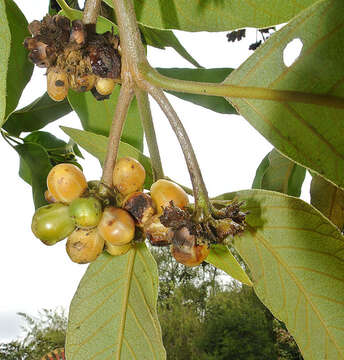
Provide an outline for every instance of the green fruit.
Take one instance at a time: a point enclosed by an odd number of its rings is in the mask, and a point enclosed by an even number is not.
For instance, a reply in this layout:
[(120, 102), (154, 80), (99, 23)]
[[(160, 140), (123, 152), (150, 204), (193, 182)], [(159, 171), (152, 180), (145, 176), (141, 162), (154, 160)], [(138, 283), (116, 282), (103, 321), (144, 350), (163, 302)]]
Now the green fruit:
[(60, 203), (56, 203), (47, 205), (37, 209), (33, 217), (32, 222), (31, 228), (34, 235), (47, 245), (53, 245), (57, 242), (64, 239), (72, 233), (75, 228), (75, 224), (73, 220), (69, 215), (68, 206)]
[(87, 198), (80, 198), (76, 199), (70, 204), (69, 209), (69, 215), (74, 219), (75, 223), (79, 228), (88, 229), (97, 226), (101, 218), (102, 214), (102, 207), (101, 202), (97, 199), (93, 197)]

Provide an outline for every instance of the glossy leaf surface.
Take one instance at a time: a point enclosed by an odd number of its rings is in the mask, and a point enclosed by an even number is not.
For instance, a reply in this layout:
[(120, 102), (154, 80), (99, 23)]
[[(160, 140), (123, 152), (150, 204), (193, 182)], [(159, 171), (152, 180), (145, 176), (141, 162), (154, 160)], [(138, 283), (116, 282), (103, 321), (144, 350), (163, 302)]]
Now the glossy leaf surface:
[(152, 256), (144, 244), (138, 244), (126, 254), (121, 256), (112, 256), (104, 253), (94, 262), (88, 268), (71, 303), (66, 342), (66, 355), (69, 360), (88, 359), (104, 359), (109, 358), (121, 360), (131, 359), (162, 360), (167, 357), (162, 342), (161, 330), (156, 311), (158, 290), (158, 276), (156, 264)]
[[(167, 29), (177, 29), (187, 31), (223, 31), (245, 27), (254, 27), (261, 28), (285, 22), (307, 7), (313, 4), (316, 0), (306, 0), (300, 1), (286, 0), (282, 1), (276, 0), (255, 1), (239, 0), (235, 1), (217, 0), (134, 0), (136, 14), (139, 21), (147, 25), (158, 28)], [(112, 0), (104, 0), (109, 6), (113, 6)]]
[(260, 190), (249, 190), (220, 196), (219, 199), (230, 199), (235, 197), (246, 202), (245, 209), (250, 212), (247, 218), (248, 229), (241, 236), (236, 238), (234, 245), (250, 269), (255, 291), (261, 300), (277, 318), (283, 321), (297, 342), (305, 359), (342, 359), (344, 355), (344, 317), (339, 315), (343, 313), (344, 295), (344, 239), (339, 230), (312, 206), (299, 199), (282, 194)]
[(27, 106), (12, 113), (8, 118), (3, 127), (11, 134), (18, 136), (22, 132), (29, 132), (40, 129), (52, 122), (62, 117), (72, 111), (72, 109), (66, 99), (60, 102), (57, 102), (51, 99), (47, 93), (46, 93)]
[[(105, 158), (108, 141), (108, 138), (104, 136), (95, 134), (90, 132), (79, 130), (67, 127), (61, 127), (64, 132), (68, 135), (78, 144), (87, 151), (98, 159), (102, 164)], [(121, 141), (119, 146), (118, 157), (130, 156), (134, 158), (140, 162), (144, 167), (146, 171), (146, 179), (144, 184), (145, 188), (150, 188), (153, 179), (151, 166), (150, 159), (144, 155), (138, 150), (132, 146), (128, 144)]]
[[(338, 45), (344, 37), (344, 2), (340, 0), (325, 0), (318, 2), (313, 6), (304, 11), (287, 25), (277, 32), (263, 45), (242, 65), (227, 78), (225, 83), (243, 86), (282, 90), (299, 91), (307, 93), (336, 95), (344, 98), (344, 84), (342, 80), (344, 64), (344, 48)], [(344, 131), (344, 110), (328, 106), (266, 100), (232, 98), (231, 101), (245, 118), (283, 154), (298, 163), (317, 172), (339, 186), (344, 187), (344, 144), (342, 140), (342, 135)], [(304, 44), (300, 55), (293, 64), (288, 67), (283, 63), (283, 52), (287, 45), (294, 39), (299, 39)]]
[(301, 195), (301, 189), (306, 173), (306, 169), (298, 165), (281, 154), (274, 148), (262, 161), (257, 170), (255, 178), (253, 183), (252, 188), (257, 189), (262, 189), (275, 191), (298, 197)]

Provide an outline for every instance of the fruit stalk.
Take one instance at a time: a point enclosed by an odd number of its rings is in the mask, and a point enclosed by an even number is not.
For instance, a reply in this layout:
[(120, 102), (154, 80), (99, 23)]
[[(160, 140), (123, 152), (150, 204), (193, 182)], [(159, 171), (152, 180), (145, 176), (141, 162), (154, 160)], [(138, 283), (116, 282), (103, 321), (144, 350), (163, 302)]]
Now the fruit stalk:
[(147, 93), (140, 89), (136, 87), (135, 92), (136, 98), (138, 103), (139, 111), (147, 143), (152, 165), (153, 173), (153, 182), (154, 182), (165, 177), (164, 176), (158, 145), (153, 122)]
[(111, 127), (109, 136), (107, 152), (105, 160), (103, 166), (103, 173), (101, 183), (108, 188), (112, 188), (112, 180), (113, 172), (118, 152), (119, 144), (124, 124), (129, 107), (133, 97), (133, 89), (127, 82), (123, 82), (119, 95), (118, 100), (113, 119)]
[(85, 25), (92, 24), (96, 24), (97, 18), (100, 8), (101, 4), (101, 0), (88, 0), (85, 2), (85, 6), (84, 8), (82, 21)]

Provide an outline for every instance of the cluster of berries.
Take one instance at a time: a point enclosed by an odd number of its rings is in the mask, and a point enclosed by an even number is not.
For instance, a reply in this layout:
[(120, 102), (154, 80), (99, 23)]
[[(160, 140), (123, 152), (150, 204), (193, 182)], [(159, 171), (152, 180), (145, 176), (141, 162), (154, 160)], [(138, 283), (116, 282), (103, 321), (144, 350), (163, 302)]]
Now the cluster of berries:
[(25, 39), (24, 45), (29, 51), (29, 59), (36, 65), (47, 69), (47, 92), (54, 101), (62, 101), (68, 94), (69, 87), (74, 91), (83, 92), (91, 90), (97, 100), (103, 100), (109, 97), (116, 83), (120, 81), (121, 61), (119, 51), (119, 37), (109, 32), (99, 34), (95, 33), (93, 28), (85, 26), (80, 19), (71, 22), (68, 18), (58, 15), (53, 16), (47, 15), (41, 21), (35, 20), (29, 24), (28, 28), (32, 36)]
[(152, 185), (149, 194), (142, 191), (146, 175), (144, 167), (135, 159), (129, 157), (125, 157), (118, 160), (115, 166), (113, 174), (113, 188), (115, 196), (111, 199), (103, 199), (98, 193), (99, 182), (92, 181), (87, 183), (85, 176), (79, 168), (74, 165), (65, 163), (57, 165), (50, 170), (47, 179), (46, 199), (52, 203), (36, 210), (32, 222), (32, 230), (35, 236), (48, 245), (52, 245), (68, 237), (66, 248), (68, 254), (72, 261), (79, 263), (86, 263), (94, 261), (104, 249), (110, 254), (115, 256), (124, 254), (130, 250), (136, 240), (147, 238), (154, 246), (162, 246), (171, 245), (171, 254), (180, 262), (188, 266), (195, 266), (204, 261), (209, 252), (208, 242), (200, 243), (194, 235), (184, 234), (185, 228), (176, 231), (163, 225), (161, 221), (164, 217), (164, 212), (171, 207), (180, 211), (188, 207), (188, 196), (182, 188), (171, 181), (160, 179)]

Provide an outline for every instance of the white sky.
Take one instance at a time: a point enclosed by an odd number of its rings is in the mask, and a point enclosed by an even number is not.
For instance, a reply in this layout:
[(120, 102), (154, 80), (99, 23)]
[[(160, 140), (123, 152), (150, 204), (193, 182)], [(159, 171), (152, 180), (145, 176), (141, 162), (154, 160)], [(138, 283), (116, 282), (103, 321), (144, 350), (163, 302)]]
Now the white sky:
[[(11, 340), (19, 334), (19, 319), (16, 312), (27, 312), (34, 315), (40, 309), (62, 306), (67, 309), (79, 282), (87, 266), (71, 263), (65, 251), (65, 240), (50, 248), (44, 245), (31, 234), (31, 221), (34, 210), (30, 186), (18, 177), (19, 160), (17, 153), (1, 140), (0, 145), (3, 168), (0, 180), (1, 217), (0, 238), (0, 280), (1, 284), (0, 303), (0, 342)], [(227, 192), (250, 188), (258, 165), (272, 147), (264, 138), (241, 117), (233, 115), (222, 115), (170, 96), (169, 97), (187, 130), (195, 149), (210, 196)], [(248, 30), (246, 40), (239, 43), (228, 43), (225, 33), (195, 33), (175, 32), (179, 39), (190, 53), (205, 67), (238, 67), (252, 52), (248, 51), (249, 44), (255, 42), (256, 34), (255, 30)], [(165, 173), (177, 181), (186, 185), (191, 185), (182, 154), (165, 117), (155, 104), (151, 102)], [(161, 67), (193, 67), (172, 50), (159, 50), (149, 47), (149, 60), (152, 66)], [(46, 87), (45, 83), (44, 70), (36, 67), (32, 80), (25, 89), (18, 108), (25, 106), (44, 93)], [(15, 0), (29, 21), (42, 18), (47, 11), (48, 0), (29, 1), (23, 0)], [(80, 123), (75, 113), (73, 113), (48, 126), (44, 130), (52, 132), (56, 136), (68, 141), (68, 137), (58, 128), (59, 125), (80, 128)], [(81, 162), (88, 180), (99, 178), (102, 174), (97, 160), (83, 151), (86, 160)], [(303, 198), (308, 201), (309, 175), (303, 189)]]

